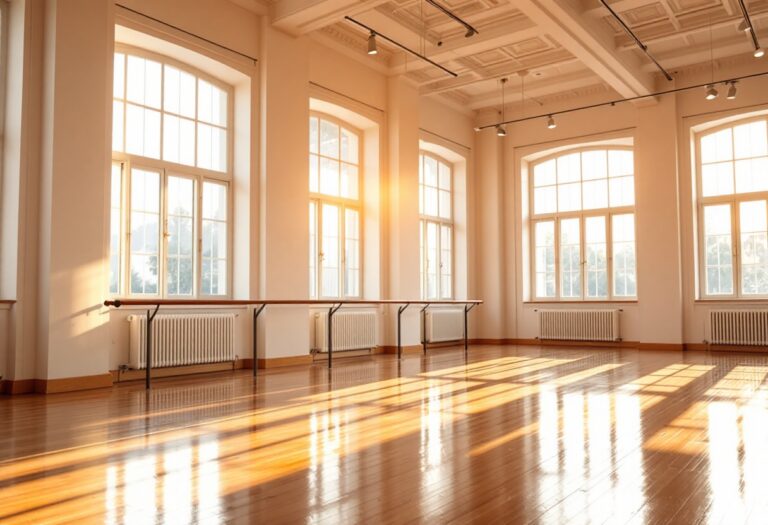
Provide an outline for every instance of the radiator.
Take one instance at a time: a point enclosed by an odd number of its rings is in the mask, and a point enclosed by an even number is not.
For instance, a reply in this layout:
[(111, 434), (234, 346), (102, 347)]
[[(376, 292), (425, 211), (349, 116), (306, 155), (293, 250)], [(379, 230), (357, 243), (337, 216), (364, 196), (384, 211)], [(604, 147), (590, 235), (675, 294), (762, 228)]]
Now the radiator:
[[(343, 311), (333, 314), (333, 351), (339, 351), (375, 348), (376, 344), (376, 334), (377, 316), (376, 312), (366, 311), (361, 312), (351, 311)], [(322, 352), (327, 352), (328, 348), (327, 332), (328, 312), (315, 314), (315, 343), (314, 348)]]
[[(463, 309), (435, 309), (425, 311), (424, 324), (422, 328), (422, 340), (429, 343), (436, 342), (456, 341), (464, 338), (464, 313)], [(426, 331), (426, 340), (424, 337)]]
[[(235, 346), (234, 339), (236, 314), (185, 314), (183, 315), (157, 315), (152, 322), (152, 367), (166, 367), (205, 363), (235, 361)], [(146, 316), (132, 315), (127, 318), (130, 324), (129, 355), (129, 367), (136, 369), (146, 368)]]
[(551, 340), (602, 341), (620, 341), (619, 310), (539, 310), (539, 338)]
[(710, 331), (710, 343), (717, 344), (748, 345), (768, 345), (768, 310), (728, 310), (718, 311), (712, 310), (709, 317)]

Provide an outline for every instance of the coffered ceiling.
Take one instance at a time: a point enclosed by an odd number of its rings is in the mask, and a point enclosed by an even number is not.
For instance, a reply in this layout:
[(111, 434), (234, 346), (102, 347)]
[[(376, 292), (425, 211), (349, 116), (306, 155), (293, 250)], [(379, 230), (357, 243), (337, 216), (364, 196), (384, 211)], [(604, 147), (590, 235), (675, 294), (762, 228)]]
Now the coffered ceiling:
[[(668, 85), (658, 70), (598, 0), (437, 0), (476, 28), (480, 33), (467, 38), (465, 28), (423, 0), (274, 0), (268, 7), (274, 25), (296, 35), (306, 34), (341, 48), (389, 75), (404, 74), (416, 84), (423, 95), (441, 97), (473, 110), (498, 105), (500, 96), (499, 78), (510, 77), (507, 92), (509, 99), (519, 98), (524, 76), (526, 96), (544, 102), (553, 98), (599, 90), (608, 90), (625, 97), (647, 94)], [(748, 34), (738, 29), (742, 16), (737, 0), (608, 0), (610, 5), (645, 44), (662, 66), (673, 74), (678, 69), (709, 61), (711, 40), (715, 59), (752, 53), (752, 44)], [(458, 74), (455, 78), (428, 63), (407, 54), (382, 39), (378, 39), (380, 53), (374, 57), (366, 54), (367, 33), (364, 29), (344, 20), (344, 16), (351, 16), (381, 33), (417, 51)], [(745, 0), (762, 45), (768, 48), (768, 0)]]

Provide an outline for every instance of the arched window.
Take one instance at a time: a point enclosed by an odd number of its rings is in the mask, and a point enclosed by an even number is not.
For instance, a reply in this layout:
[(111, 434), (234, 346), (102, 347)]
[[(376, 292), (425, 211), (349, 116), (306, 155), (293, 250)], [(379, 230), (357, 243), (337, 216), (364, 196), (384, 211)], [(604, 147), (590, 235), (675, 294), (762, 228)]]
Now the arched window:
[(768, 191), (768, 118), (760, 117), (708, 130), (696, 135), (697, 181), (699, 240), (699, 267), (701, 271), (701, 296), (717, 298), (751, 298), (768, 296), (768, 215), (767, 211)]
[(310, 198), (309, 208), (310, 224), (310, 258), (309, 262), (310, 294), (311, 298), (361, 298), (362, 259), (361, 254), (362, 239), (361, 174), (361, 142), (359, 132), (342, 122), (323, 114), (313, 114), (310, 118), (309, 178)]
[(602, 300), (635, 298), (637, 294), (636, 279), (634, 165), (633, 152), (630, 148), (598, 147), (565, 152), (537, 161), (532, 167), (530, 181), (531, 223), (532, 287), (535, 299), (554, 300)]
[(453, 179), (452, 167), (449, 163), (430, 153), (422, 152), (420, 156), (419, 173), (420, 253), (420, 278), (422, 299), (451, 299), (453, 295), (453, 213), (452, 197)]
[(116, 294), (171, 297), (230, 296), (230, 216), (232, 89), (203, 73), (171, 59), (137, 49), (119, 47), (114, 57), (113, 130), (113, 154), (110, 229), (110, 270), (109, 293)]

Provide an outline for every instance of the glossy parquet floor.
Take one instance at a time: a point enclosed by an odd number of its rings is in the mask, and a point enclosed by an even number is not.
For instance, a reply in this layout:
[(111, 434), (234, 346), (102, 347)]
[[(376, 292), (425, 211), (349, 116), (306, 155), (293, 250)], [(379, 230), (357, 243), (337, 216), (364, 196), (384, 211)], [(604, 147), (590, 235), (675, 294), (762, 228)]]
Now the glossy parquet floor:
[(445, 523), (768, 523), (768, 357), (757, 354), (719, 354), (520, 347), (472, 347), (467, 362), (459, 349), (432, 350), (428, 357), (408, 356), (399, 368), (391, 355), (337, 360), (330, 379), (324, 365), (270, 371), (254, 383), (248, 371), (157, 381), (149, 395), (136, 383), (107, 390), (45, 396), (0, 397), (0, 523)]

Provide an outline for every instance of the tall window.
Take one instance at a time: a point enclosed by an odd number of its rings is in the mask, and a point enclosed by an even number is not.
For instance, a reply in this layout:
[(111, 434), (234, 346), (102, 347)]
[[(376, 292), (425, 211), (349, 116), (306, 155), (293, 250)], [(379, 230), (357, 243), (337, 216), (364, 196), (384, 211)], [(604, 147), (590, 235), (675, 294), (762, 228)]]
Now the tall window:
[(110, 267), (109, 292), (113, 294), (172, 297), (227, 296), (229, 292), (230, 148), (231, 92), (228, 87), (188, 67), (142, 51), (125, 49), (117, 52), (114, 58), (113, 143), (110, 208)]
[(631, 148), (592, 148), (569, 152), (537, 162), (533, 167), (530, 182), (530, 196), (532, 204), (532, 288), (534, 298), (552, 300), (590, 300), (631, 299), (637, 296), (634, 206), (634, 162)]
[(420, 278), (422, 299), (451, 299), (453, 295), (453, 250), (452, 169), (448, 163), (428, 153), (421, 153), (420, 158), (419, 181), (420, 246)]
[(310, 172), (309, 176), (310, 198), (309, 208), (310, 226), (310, 297), (318, 298), (361, 297), (361, 251), (362, 237), (360, 190), (360, 140), (358, 132), (343, 124), (326, 116), (314, 115), (310, 117)]
[(761, 117), (697, 135), (698, 183), (698, 201), (702, 295), (706, 297), (752, 298), (768, 296), (768, 119)]

